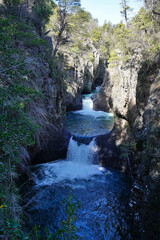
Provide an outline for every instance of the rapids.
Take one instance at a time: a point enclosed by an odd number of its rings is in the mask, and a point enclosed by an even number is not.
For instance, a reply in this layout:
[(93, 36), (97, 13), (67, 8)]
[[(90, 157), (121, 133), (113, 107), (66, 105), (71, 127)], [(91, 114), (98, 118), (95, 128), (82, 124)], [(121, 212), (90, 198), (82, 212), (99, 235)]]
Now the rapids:
[[(127, 232), (126, 212), (125, 210), (130, 194), (130, 178), (124, 174), (112, 169), (106, 169), (99, 165), (98, 158), (98, 149), (96, 145), (96, 136), (110, 131), (113, 126), (113, 115), (99, 111), (94, 111), (93, 108), (92, 95), (85, 95), (83, 99), (83, 109), (79, 111), (68, 113), (67, 123), (66, 124), (69, 130), (82, 138), (88, 136), (92, 136), (90, 140), (86, 144), (75, 140), (72, 136), (70, 140), (66, 159), (60, 159), (56, 161), (37, 165), (31, 167), (34, 178), (34, 183), (30, 188), (30, 192), (25, 197), (26, 201), (30, 201), (33, 203), (28, 207), (27, 212), (30, 217), (31, 222), (26, 222), (27, 228), (31, 229), (33, 225), (40, 226), (40, 230), (42, 235), (44, 234), (46, 228), (54, 234), (57, 230), (61, 228), (61, 224), (62, 220), (66, 219), (66, 215), (63, 204), (63, 200), (67, 198), (70, 193), (72, 194), (74, 203), (80, 202), (80, 207), (76, 213), (77, 220), (75, 222), (77, 229), (77, 239), (96, 240), (122, 239), (122, 233)], [(81, 129), (82, 119), (85, 116), (83, 130), (76, 130)]]

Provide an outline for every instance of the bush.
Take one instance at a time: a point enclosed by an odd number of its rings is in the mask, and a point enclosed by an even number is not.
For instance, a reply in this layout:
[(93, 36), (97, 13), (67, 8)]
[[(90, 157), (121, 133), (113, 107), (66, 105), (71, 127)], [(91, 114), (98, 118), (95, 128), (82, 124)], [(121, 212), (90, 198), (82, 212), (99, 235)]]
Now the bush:
[(19, 7), (23, 0), (3, 0), (4, 5), (8, 13), (12, 13), (13, 14), (18, 15), (19, 11)]
[(54, 2), (53, 1), (43, 0), (37, 0), (35, 1), (34, 10), (38, 17), (41, 24), (42, 22), (47, 23), (49, 20), (52, 13), (53, 15), (53, 8), (56, 6)]
[[(4, 237), (9, 235), (9, 239), (23, 239), (20, 224), (20, 219), (21, 209), (18, 203), (19, 199), (18, 189), (15, 183), (17, 176), (17, 167), (19, 163), (19, 150), (21, 145), (26, 148), (34, 144), (33, 135), (37, 128), (37, 126), (32, 123), (28, 116), (28, 105), (37, 97), (38, 93), (31, 86), (30, 71), (28, 71), (25, 62), (25, 57), (22, 51), (15, 47), (15, 42), (16, 34), (20, 35), (19, 25), (22, 28), (22, 24), (17, 23), (16, 19), (12, 16), (7, 18), (0, 18), (0, 49), (1, 53), (0, 58), (0, 113), (0, 147), (1, 145), (0, 154), (0, 186), (1, 184), (0, 193), (0, 223), (1, 227), (0, 232)], [(26, 33), (22, 32), (23, 36)]]

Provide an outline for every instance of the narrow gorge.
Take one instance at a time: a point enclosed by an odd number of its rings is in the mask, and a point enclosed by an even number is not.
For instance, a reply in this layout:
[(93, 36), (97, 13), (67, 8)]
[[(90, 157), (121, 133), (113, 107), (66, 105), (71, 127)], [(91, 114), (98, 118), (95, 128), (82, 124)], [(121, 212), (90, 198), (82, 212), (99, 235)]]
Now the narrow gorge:
[[(115, 24), (105, 22), (101, 27), (89, 12), (84, 10), (79, 0), (49, 1), (4, 0), (0, 2), (0, 106), (1, 110), (0, 127), (0, 240), (34, 239), (41, 240), (64, 239), (68, 240), (79, 239), (100, 240), (104, 239), (159, 240), (160, 234), (159, 195), (160, 179), (160, 72), (160, 21), (157, 12), (160, 7), (156, 0), (152, 6), (148, 0), (135, 16), (122, 22)], [(120, 1), (124, 17), (130, 7), (122, 5), (128, 1)]]
[[(61, 224), (62, 219), (65, 219), (65, 210), (63, 204), (63, 199), (67, 199), (68, 194), (72, 194), (74, 203), (80, 201), (80, 207), (77, 213), (76, 227), (78, 238), (87, 239), (94, 239), (113, 238), (120, 239), (121, 237), (119, 230), (123, 221), (123, 229), (127, 228), (127, 224), (124, 211), (127, 200), (129, 200), (131, 181), (128, 176), (112, 169), (108, 169), (99, 165), (99, 148), (96, 142), (99, 134), (103, 135), (110, 131), (113, 127), (113, 115), (105, 112), (93, 110), (93, 103), (90, 95), (83, 95), (84, 99), (83, 98), (82, 110), (71, 112), (68, 113), (67, 123), (67, 127), (73, 135), (70, 139), (66, 159), (58, 160), (54, 162), (38, 165), (32, 167), (35, 182), (29, 190), (29, 195), (27, 194), (26, 202), (28, 202), (31, 197), (34, 198), (35, 204), (28, 208), (28, 213), (32, 219), (30, 229), (32, 225), (43, 226), (45, 221), (45, 227), (47, 228), (55, 234), (58, 229), (61, 229)], [(74, 238), (74, 234), (71, 232), (69, 237)], [(41, 234), (44, 234), (44, 228), (41, 228)], [(32, 195), (36, 189), (36, 195), (32, 196)], [(64, 231), (64, 237), (66, 234)]]

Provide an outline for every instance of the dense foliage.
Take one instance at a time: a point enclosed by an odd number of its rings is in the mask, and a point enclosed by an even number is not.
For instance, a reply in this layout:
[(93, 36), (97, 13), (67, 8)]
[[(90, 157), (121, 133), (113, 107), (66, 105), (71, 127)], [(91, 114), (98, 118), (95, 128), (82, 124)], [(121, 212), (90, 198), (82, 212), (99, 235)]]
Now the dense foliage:
[[(41, 44), (45, 44), (43, 40), (38, 38), (32, 31), (32, 26), (27, 25), (23, 22), (11, 15), (6, 18), (5, 16), (0, 18), (0, 93), (0, 112), (1, 110), (0, 119), (0, 147), (1, 145), (0, 154), (0, 197), (0, 223), (1, 227), (0, 231), (1, 235), (12, 236), (12, 239), (23, 239), (19, 230), (20, 225), (19, 218), (21, 210), (18, 203), (18, 189), (16, 186), (15, 181), (17, 177), (17, 167), (19, 163), (19, 155), (20, 151), (23, 151), (25, 156), (25, 148), (26, 148), (34, 144), (33, 135), (37, 128), (30, 119), (27, 114), (29, 105), (40, 96), (33, 86), (32, 77), (32, 72), (27, 69), (27, 64), (25, 61), (25, 56), (21, 49), (17, 48), (17, 43), (20, 42), (27, 46), (38, 48)], [(17, 238), (17, 234), (19, 234), (19, 238)]]
[[(160, 35), (160, 27), (158, 23), (155, 18), (154, 20), (152, 17), (152, 12), (148, 11), (143, 8), (141, 8), (138, 13), (133, 19), (128, 22), (128, 27), (125, 26), (122, 22), (116, 25), (112, 25), (109, 23), (104, 24), (100, 30), (99, 28), (100, 35), (99, 39), (102, 39), (101, 44), (103, 45), (103, 49), (106, 48), (106, 52), (112, 57), (113, 53), (111, 52), (120, 51), (123, 53), (125, 61), (131, 57), (132, 57), (135, 52), (139, 49), (142, 53), (143, 54), (145, 59), (152, 60), (152, 59), (155, 55), (160, 53), (160, 43), (159, 39)], [(100, 49), (101, 51), (101, 45), (100, 47), (99, 45)], [(106, 42), (107, 44), (104, 43)], [(107, 50), (108, 47), (108, 51)]]

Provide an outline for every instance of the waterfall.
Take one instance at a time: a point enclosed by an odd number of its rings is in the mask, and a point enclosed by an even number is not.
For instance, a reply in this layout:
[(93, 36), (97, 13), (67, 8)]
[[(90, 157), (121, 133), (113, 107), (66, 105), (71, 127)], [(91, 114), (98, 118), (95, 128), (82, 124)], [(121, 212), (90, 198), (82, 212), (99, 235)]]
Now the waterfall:
[(97, 147), (94, 139), (87, 145), (83, 143), (80, 143), (76, 141), (75, 141), (72, 136), (69, 143), (67, 155), (67, 159), (59, 161), (51, 162), (43, 164), (41, 169), (39, 169), (38, 175), (35, 171), (34, 178), (35, 176), (35, 181), (38, 186), (51, 185), (55, 183), (60, 183), (60, 182), (68, 179), (69, 181), (77, 179), (88, 179), (92, 176), (99, 174), (101, 174), (102, 171), (99, 169), (99, 165), (95, 165), (98, 161), (98, 149)]
[(67, 160), (72, 162), (85, 165), (89, 165), (93, 163), (93, 162), (97, 160), (98, 156), (97, 151), (98, 150), (94, 139), (87, 145), (83, 143), (80, 143), (74, 140), (73, 141), (73, 137), (71, 137), (68, 148), (67, 156)]
[(84, 110), (88, 110), (86, 111), (90, 110), (93, 110), (93, 103), (92, 99), (87, 97), (87, 98), (82, 99), (82, 109)]

